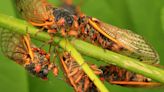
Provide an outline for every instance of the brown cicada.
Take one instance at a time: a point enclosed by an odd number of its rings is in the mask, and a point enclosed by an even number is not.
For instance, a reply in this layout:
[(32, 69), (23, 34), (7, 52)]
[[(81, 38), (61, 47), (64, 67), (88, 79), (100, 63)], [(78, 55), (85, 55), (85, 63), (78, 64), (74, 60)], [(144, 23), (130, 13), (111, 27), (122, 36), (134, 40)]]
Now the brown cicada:
[[(150, 63), (159, 63), (159, 58), (158, 54), (152, 46), (141, 36), (129, 30), (123, 29), (117, 27), (103, 22), (95, 18), (84, 15), (86, 14), (80, 13), (82, 14), (78, 16), (78, 24), (79, 24), (78, 37), (84, 40), (100, 46), (106, 49), (111, 50), (120, 54), (128, 56), (139, 60), (145, 62), (152, 64)], [(64, 8), (71, 12), (72, 11), (73, 11), (76, 12), (72, 14), (75, 14), (77, 16), (76, 13), (78, 13), (76, 10), (76, 8), (68, 8), (71, 7), (78, 7), (74, 5), (73, 6), (72, 0), (63, 0), (65, 1), (64, 5), (68, 6), (66, 7), (63, 6), (63, 9)]]
[[(120, 54), (122, 54), (139, 60), (150, 64), (154, 64), (154, 63), (158, 64), (160, 60), (159, 59), (158, 53), (155, 50), (143, 37), (129, 30), (119, 28), (103, 22), (95, 18), (90, 17), (86, 16), (83, 13), (83, 16), (79, 16), (78, 22), (79, 24), (80, 29), (78, 37), (84, 40), (100, 46), (106, 49), (111, 50)], [(113, 65), (109, 65), (107, 66), (103, 66), (99, 69), (102, 69), (103, 73), (101, 76), (104, 76), (105, 80), (106, 80), (110, 83), (115, 84), (119, 84), (125, 86), (125, 85), (132, 86), (156, 86), (160, 85), (159, 83), (151, 82), (151, 78), (147, 78), (142, 75), (131, 72)], [(78, 7), (72, 4), (72, 0), (63, 0), (66, 2), (65, 4), (70, 7), (72, 6), (76, 7)], [(74, 11), (75, 13), (75, 8), (71, 8), (73, 9), (66, 7), (63, 7), (70, 11)]]
[[(91, 80), (89, 78), (81, 68), (76, 62), (74, 58), (72, 57), (70, 53), (66, 52), (65, 52), (60, 55), (60, 59), (61, 65), (65, 75), (66, 79), (67, 82), (73, 87), (76, 92), (98, 92), (98, 90)], [(92, 64), (91, 66), (90, 64), (90, 67), (94, 72), (97, 76), (98, 75), (102, 74), (102, 71), (100, 69), (99, 70), (97, 66)]]
[(88, 41), (98, 45), (106, 49), (111, 50), (120, 54), (126, 55), (130, 57), (135, 58), (141, 61), (151, 63), (158, 63), (159, 61), (159, 57), (157, 52), (148, 43), (143, 37), (137, 34), (136, 34), (129, 30), (121, 29), (117, 27), (107, 24), (95, 18), (89, 17), (84, 15), (82, 16), (77, 16), (71, 13), (69, 9), (57, 8), (55, 8), (51, 5), (45, 0), (16, 0), (17, 6), (19, 10), (25, 19), (26, 19), (35, 26), (43, 26), (48, 29), (52, 30), (56, 30), (60, 28), (62, 35), (67, 35), (67, 33), (71, 35), (75, 35), (84, 40), (88, 40)]
[(61, 8), (57, 8), (55, 7), (46, 0), (17, 0), (15, 1), (19, 12), (23, 17), (25, 19), (30, 23), (35, 26), (44, 27), (42, 28), (48, 29), (48, 33), (54, 33), (58, 32), (62, 34), (62, 36), (65, 36), (67, 33), (71, 35), (76, 35), (77, 33), (73, 30), (78, 28), (78, 24), (76, 20), (77, 20), (76, 16), (72, 15), (70, 12), (65, 9)]
[(81, 38), (88, 41), (98, 45), (106, 49), (111, 50), (120, 54), (128, 56), (139, 60), (144, 62), (151, 63), (159, 63), (159, 58), (158, 54), (152, 46), (141, 36), (132, 32), (133, 31), (118, 28), (118, 27), (107, 24), (97, 19), (89, 17), (82, 17), (84, 18), (80, 18), (79, 24), (82, 24), (80, 25), (81, 29), (81, 34), (78, 36)]
[(21, 65), (29, 72), (33, 75), (34, 75), (43, 79), (47, 79), (47, 76), (50, 70), (53, 70), (54, 75), (56, 76), (58, 71), (57, 67), (56, 66), (53, 62), (50, 62), (50, 57), (49, 53), (47, 53), (43, 50), (38, 48), (33, 44), (30, 42), (30, 38), (29, 35), (23, 36), (25, 35), (20, 35), (7, 30), (7, 29), (0, 28), (0, 44), (1, 50), (5, 56), (6, 56), (17, 63)]
[(135, 87), (146, 87), (148, 88), (153, 87), (157, 87), (162, 85), (162, 84), (157, 82), (153, 82), (152, 79), (145, 77), (143, 75), (128, 71), (129, 70), (124, 69), (114, 65), (108, 65), (106, 66), (100, 66), (99, 69), (101, 69), (103, 72), (104, 73), (100, 75), (101, 80), (106, 80), (108, 83), (122, 86)]

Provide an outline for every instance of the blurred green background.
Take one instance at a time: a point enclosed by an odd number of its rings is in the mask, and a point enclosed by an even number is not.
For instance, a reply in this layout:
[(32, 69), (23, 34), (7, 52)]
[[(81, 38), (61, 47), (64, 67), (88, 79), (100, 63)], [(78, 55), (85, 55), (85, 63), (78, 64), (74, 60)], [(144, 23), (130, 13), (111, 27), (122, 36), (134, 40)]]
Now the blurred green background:
[[(160, 56), (161, 61), (160, 64), (164, 65), (164, 0), (82, 0), (84, 2), (81, 6), (83, 12), (90, 16), (93, 16), (103, 21), (117, 26), (123, 28), (129, 29), (134, 31), (139, 34), (144, 36), (154, 47), (158, 52)], [(48, 81), (44, 81), (30, 75), (20, 66), (16, 64), (10, 60), (6, 58), (0, 53), (0, 92), (71, 92), (74, 90), (68, 86), (61, 78), (61, 76), (57, 77), (59, 78), (54, 78), (51, 73), (49, 76), (50, 78)], [(130, 91), (137, 92), (164, 92), (164, 88), (157, 88), (149, 89), (137, 88), (119, 87), (121, 86), (110, 85), (106, 83), (108, 88), (112, 92), (132, 92)], [(0, 13), (2, 13), (13, 16), (17, 16), (14, 5), (13, 0), (1, 0), (0, 3)], [(59, 5), (59, 0), (49, 0), (54, 3), (56, 4), (54, 5)], [(75, 0), (77, 4), (80, 0)]]

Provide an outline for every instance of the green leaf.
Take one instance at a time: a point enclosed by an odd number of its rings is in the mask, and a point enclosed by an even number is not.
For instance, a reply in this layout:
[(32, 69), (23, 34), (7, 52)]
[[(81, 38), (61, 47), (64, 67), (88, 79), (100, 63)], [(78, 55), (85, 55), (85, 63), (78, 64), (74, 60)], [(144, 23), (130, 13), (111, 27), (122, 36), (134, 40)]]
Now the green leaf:
[(164, 33), (164, 6), (161, 11), (161, 22), (163, 30)]

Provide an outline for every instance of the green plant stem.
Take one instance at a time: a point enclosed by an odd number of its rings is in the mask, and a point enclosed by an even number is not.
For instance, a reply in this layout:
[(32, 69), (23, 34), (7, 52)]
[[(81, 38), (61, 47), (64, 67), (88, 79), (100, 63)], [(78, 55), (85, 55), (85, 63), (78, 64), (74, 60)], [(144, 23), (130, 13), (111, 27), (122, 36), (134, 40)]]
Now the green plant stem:
[[(164, 70), (162, 69), (157, 68), (151, 65), (146, 64), (132, 58), (127, 57), (113, 52), (111, 51), (105, 50), (104, 52), (104, 49), (98, 47), (93, 45), (80, 40), (74, 39), (71, 42), (75, 48), (81, 52), (82, 53), (89, 56), (105, 61), (105, 62), (110, 64), (112, 63), (116, 65), (126, 69), (143, 75), (157, 81), (163, 83), (164, 85)], [(17, 33), (23, 33), (19, 31), (21, 31), (25, 30), (24, 26), (28, 25), (27, 23), (21, 24), (23, 22), (20, 20), (14, 20), (14, 18), (11, 18), (7, 16), (1, 15), (0, 14), (1, 19), (0, 20), (0, 26), (10, 28), (10, 27), (16, 29), (22, 29), (17, 31), (19, 32)], [(45, 33), (41, 34), (38, 34), (41, 36), (33, 37), (36, 38), (38, 37), (39, 40), (43, 40), (45, 41), (50, 38), (49, 37), (45, 37), (46, 34)], [(31, 30), (29, 33), (35, 33), (34, 29), (33, 27), (28, 28)], [(55, 42), (59, 41), (61, 39), (59, 38), (54, 38)], [(14, 22), (14, 26), (13, 24)], [(32, 32), (33, 30), (34, 32)]]
[[(7, 15), (0, 14), (1, 19), (0, 20), (0, 26), (6, 29), (9, 29), (9, 31), (16, 32), (20, 34), (26, 34), (27, 32), (31, 35), (30, 36), (38, 40), (42, 41), (46, 41), (46, 43), (49, 39), (50, 41), (50, 35), (49, 35), (45, 32), (41, 32), (36, 35), (36, 33), (38, 30), (39, 29), (35, 28), (24, 21), (22, 20), (17, 19), (13, 17), (5, 16)], [(84, 60), (78, 51), (70, 44), (68, 40), (62, 38), (56, 37), (54, 37), (54, 43), (60, 44), (58, 45), (67, 51), (71, 53), (71, 54), (77, 62), (82, 68), (89, 78), (93, 81), (95, 85), (100, 91), (101, 92), (109, 92), (107, 88), (105, 86), (94, 73), (90, 68), (87, 63), (84, 62)], [(25, 30), (29, 29), (28, 30), (28, 31)]]

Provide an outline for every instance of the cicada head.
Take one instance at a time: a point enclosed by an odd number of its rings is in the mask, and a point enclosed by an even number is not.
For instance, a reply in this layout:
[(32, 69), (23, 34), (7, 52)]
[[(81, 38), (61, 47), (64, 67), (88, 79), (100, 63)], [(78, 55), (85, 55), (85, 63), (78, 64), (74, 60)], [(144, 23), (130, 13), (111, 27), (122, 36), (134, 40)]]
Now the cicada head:
[(50, 62), (50, 57), (48, 53), (47, 54), (44, 50), (34, 47), (36, 48), (32, 48), (32, 50), (34, 53), (34, 59), (29, 62), (31, 63), (25, 64), (25, 68), (31, 73), (34, 75), (38, 76), (36, 77), (41, 77), (39, 78), (46, 80), (44, 79), (48, 79), (47, 76), (49, 72), (50, 71), (52, 70), (54, 74), (54, 70), (55, 70), (55, 74), (53, 75), (57, 76), (58, 74), (58, 69), (55, 64)]
[(55, 16), (55, 20), (57, 23), (61, 23), (57, 25), (63, 26), (62, 25), (67, 27), (71, 27), (73, 24), (74, 20), (73, 16), (70, 12), (65, 9), (59, 8), (54, 8), (53, 11), (53, 15)]

